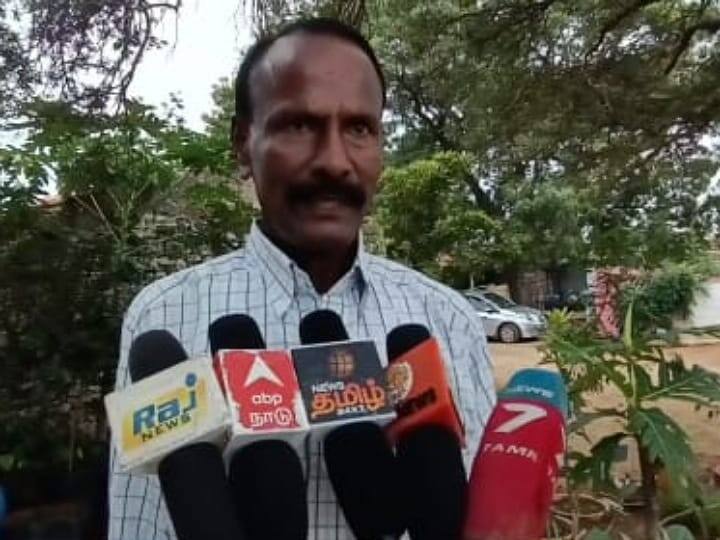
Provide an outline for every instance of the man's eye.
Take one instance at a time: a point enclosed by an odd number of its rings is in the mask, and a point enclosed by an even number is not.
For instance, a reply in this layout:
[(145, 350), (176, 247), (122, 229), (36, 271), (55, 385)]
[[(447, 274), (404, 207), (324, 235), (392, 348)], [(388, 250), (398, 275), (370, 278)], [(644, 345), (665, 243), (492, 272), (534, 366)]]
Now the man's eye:
[(349, 128), (350, 134), (356, 137), (365, 137), (369, 136), (372, 132), (371, 128), (367, 123), (363, 122), (357, 122), (352, 124), (351, 124)]
[(312, 126), (311, 126), (310, 122), (304, 119), (296, 119), (298, 120), (293, 120), (287, 123), (286, 127), (288, 131), (298, 133), (302, 133), (310, 130)]

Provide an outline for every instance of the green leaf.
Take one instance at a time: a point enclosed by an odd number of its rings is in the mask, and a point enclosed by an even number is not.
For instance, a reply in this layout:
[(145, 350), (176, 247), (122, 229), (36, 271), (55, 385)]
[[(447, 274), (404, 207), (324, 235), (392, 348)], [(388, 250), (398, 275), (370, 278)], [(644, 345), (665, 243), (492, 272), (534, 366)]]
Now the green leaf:
[(682, 525), (672, 525), (663, 529), (663, 537), (668, 540), (695, 540), (695, 537), (688, 528)]
[(620, 412), (613, 408), (595, 408), (594, 412), (586, 412), (582, 411), (576, 414), (574, 419), (569, 423), (569, 432), (576, 433), (582, 431), (590, 424), (596, 420), (606, 418), (624, 418)]
[(658, 408), (636, 409), (630, 411), (628, 427), (639, 439), (641, 443), (647, 450), (652, 462), (658, 462), (664, 466), (668, 474), (673, 487), (678, 493), (687, 495), (696, 488), (692, 476), (693, 466), (695, 462), (694, 455), (689, 445), (687, 435), (683, 429), (671, 418), (664, 412)]
[(651, 394), (654, 389), (651, 377), (648, 372), (644, 369), (642, 365), (637, 362), (631, 362), (630, 365), (634, 378), (635, 384), (635, 396), (637, 400), (643, 399), (645, 395)]
[(609, 531), (604, 530), (596, 528), (593, 528), (584, 538), (584, 540), (612, 540), (613, 538)]
[(660, 375), (661, 385), (654, 391), (642, 397), (644, 400), (653, 401), (660, 399), (671, 399), (690, 402), (705, 406), (711, 406), (720, 404), (720, 376), (696, 365), (688, 371), (681, 362), (668, 362), (666, 366), (661, 366)]
[(588, 344), (576, 344), (572, 340), (557, 336), (549, 346), (552, 347), (555, 363), (562, 372), (566, 374), (571, 383), (570, 392), (582, 392), (586, 390), (601, 392), (605, 379), (612, 384), (626, 397), (631, 397), (632, 389), (624, 372), (626, 363), (620, 360), (613, 359), (611, 355), (615, 352), (615, 346), (611, 344), (593, 342)]
[(625, 319), (623, 334), (623, 343), (627, 349), (632, 350), (634, 345), (633, 340), (633, 301), (631, 301), (627, 309)]
[(15, 457), (11, 454), (0, 454), (0, 471), (8, 471), (12, 470), (14, 466), (16, 461)]
[(585, 484), (589, 482), (593, 489), (604, 490), (614, 490), (615, 488), (611, 474), (611, 469), (616, 455), (617, 449), (621, 441), (628, 436), (627, 433), (621, 432), (605, 437), (595, 444), (590, 451), (590, 455), (580, 457), (570, 472), (570, 480), (577, 485)]

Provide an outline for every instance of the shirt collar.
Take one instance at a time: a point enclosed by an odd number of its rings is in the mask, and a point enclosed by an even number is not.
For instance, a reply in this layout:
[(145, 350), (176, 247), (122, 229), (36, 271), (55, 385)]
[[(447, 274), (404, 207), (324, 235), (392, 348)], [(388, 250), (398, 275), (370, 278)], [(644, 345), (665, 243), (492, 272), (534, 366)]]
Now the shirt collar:
[[(248, 253), (255, 257), (267, 275), (266, 280), (272, 280), (276, 286), (268, 289), (275, 291), (268, 298), (268, 302), (273, 305), (278, 315), (283, 316), (297, 296), (304, 293), (308, 293), (319, 296), (312, 283), (308, 274), (273, 243), (262, 231), (257, 222), (253, 222), (250, 232), (246, 240), (246, 246)], [(334, 284), (324, 296), (343, 293), (348, 287), (357, 287), (361, 297), (366, 288), (369, 275), (367, 270), (368, 256), (365, 250), (362, 234), (360, 232), (357, 251), (354, 261), (349, 271)]]

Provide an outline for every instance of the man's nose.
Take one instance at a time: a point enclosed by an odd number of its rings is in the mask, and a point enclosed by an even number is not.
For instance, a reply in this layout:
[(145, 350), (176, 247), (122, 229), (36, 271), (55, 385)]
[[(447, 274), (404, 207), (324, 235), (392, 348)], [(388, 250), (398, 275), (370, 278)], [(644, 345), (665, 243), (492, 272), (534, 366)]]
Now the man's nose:
[(324, 132), (322, 137), (318, 143), (317, 153), (315, 163), (315, 169), (328, 177), (337, 179), (344, 178), (350, 175), (352, 167), (348, 154), (346, 145), (340, 127), (333, 124), (329, 124)]

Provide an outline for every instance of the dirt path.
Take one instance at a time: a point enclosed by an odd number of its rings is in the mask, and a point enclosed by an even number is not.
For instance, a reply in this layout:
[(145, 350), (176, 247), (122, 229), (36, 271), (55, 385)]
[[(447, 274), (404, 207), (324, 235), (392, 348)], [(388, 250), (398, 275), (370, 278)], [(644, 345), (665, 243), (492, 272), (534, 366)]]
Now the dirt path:
[[(703, 463), (720, 463), (720, 418), (709, 419), (705, 413), (697, 413), (691, 404), (664, 402), (660, 406), (668, 413), (688, 432), (694, 449)], [(497, 388), (502, 388), (513, 373), (520, 369), (539, 365), (540, 355), (537, 349), (539, 342), (531, 342), (511, 345), (490, 343), (491, 360), (494, 366)], [(669, 350), (668, 352), (677, 352), (691, 365), (695, 364), (720, 373), (720, 343), (689, 346)], [(603, 424), (598, 423), (588, 432), (594, 442), (616, 430), (610, 421)], [(609, 393), (602, 393), (589, 400), (590, 404), (605, 407), (618, 403), (619, 398)], [(630, 462), (619, 465), (617, 473), (626, 472), (634, 476), (637, 470), (636, 464)], [(570, 440), (570, 445), (583, 450), (588, 447), (576, 437)]]

